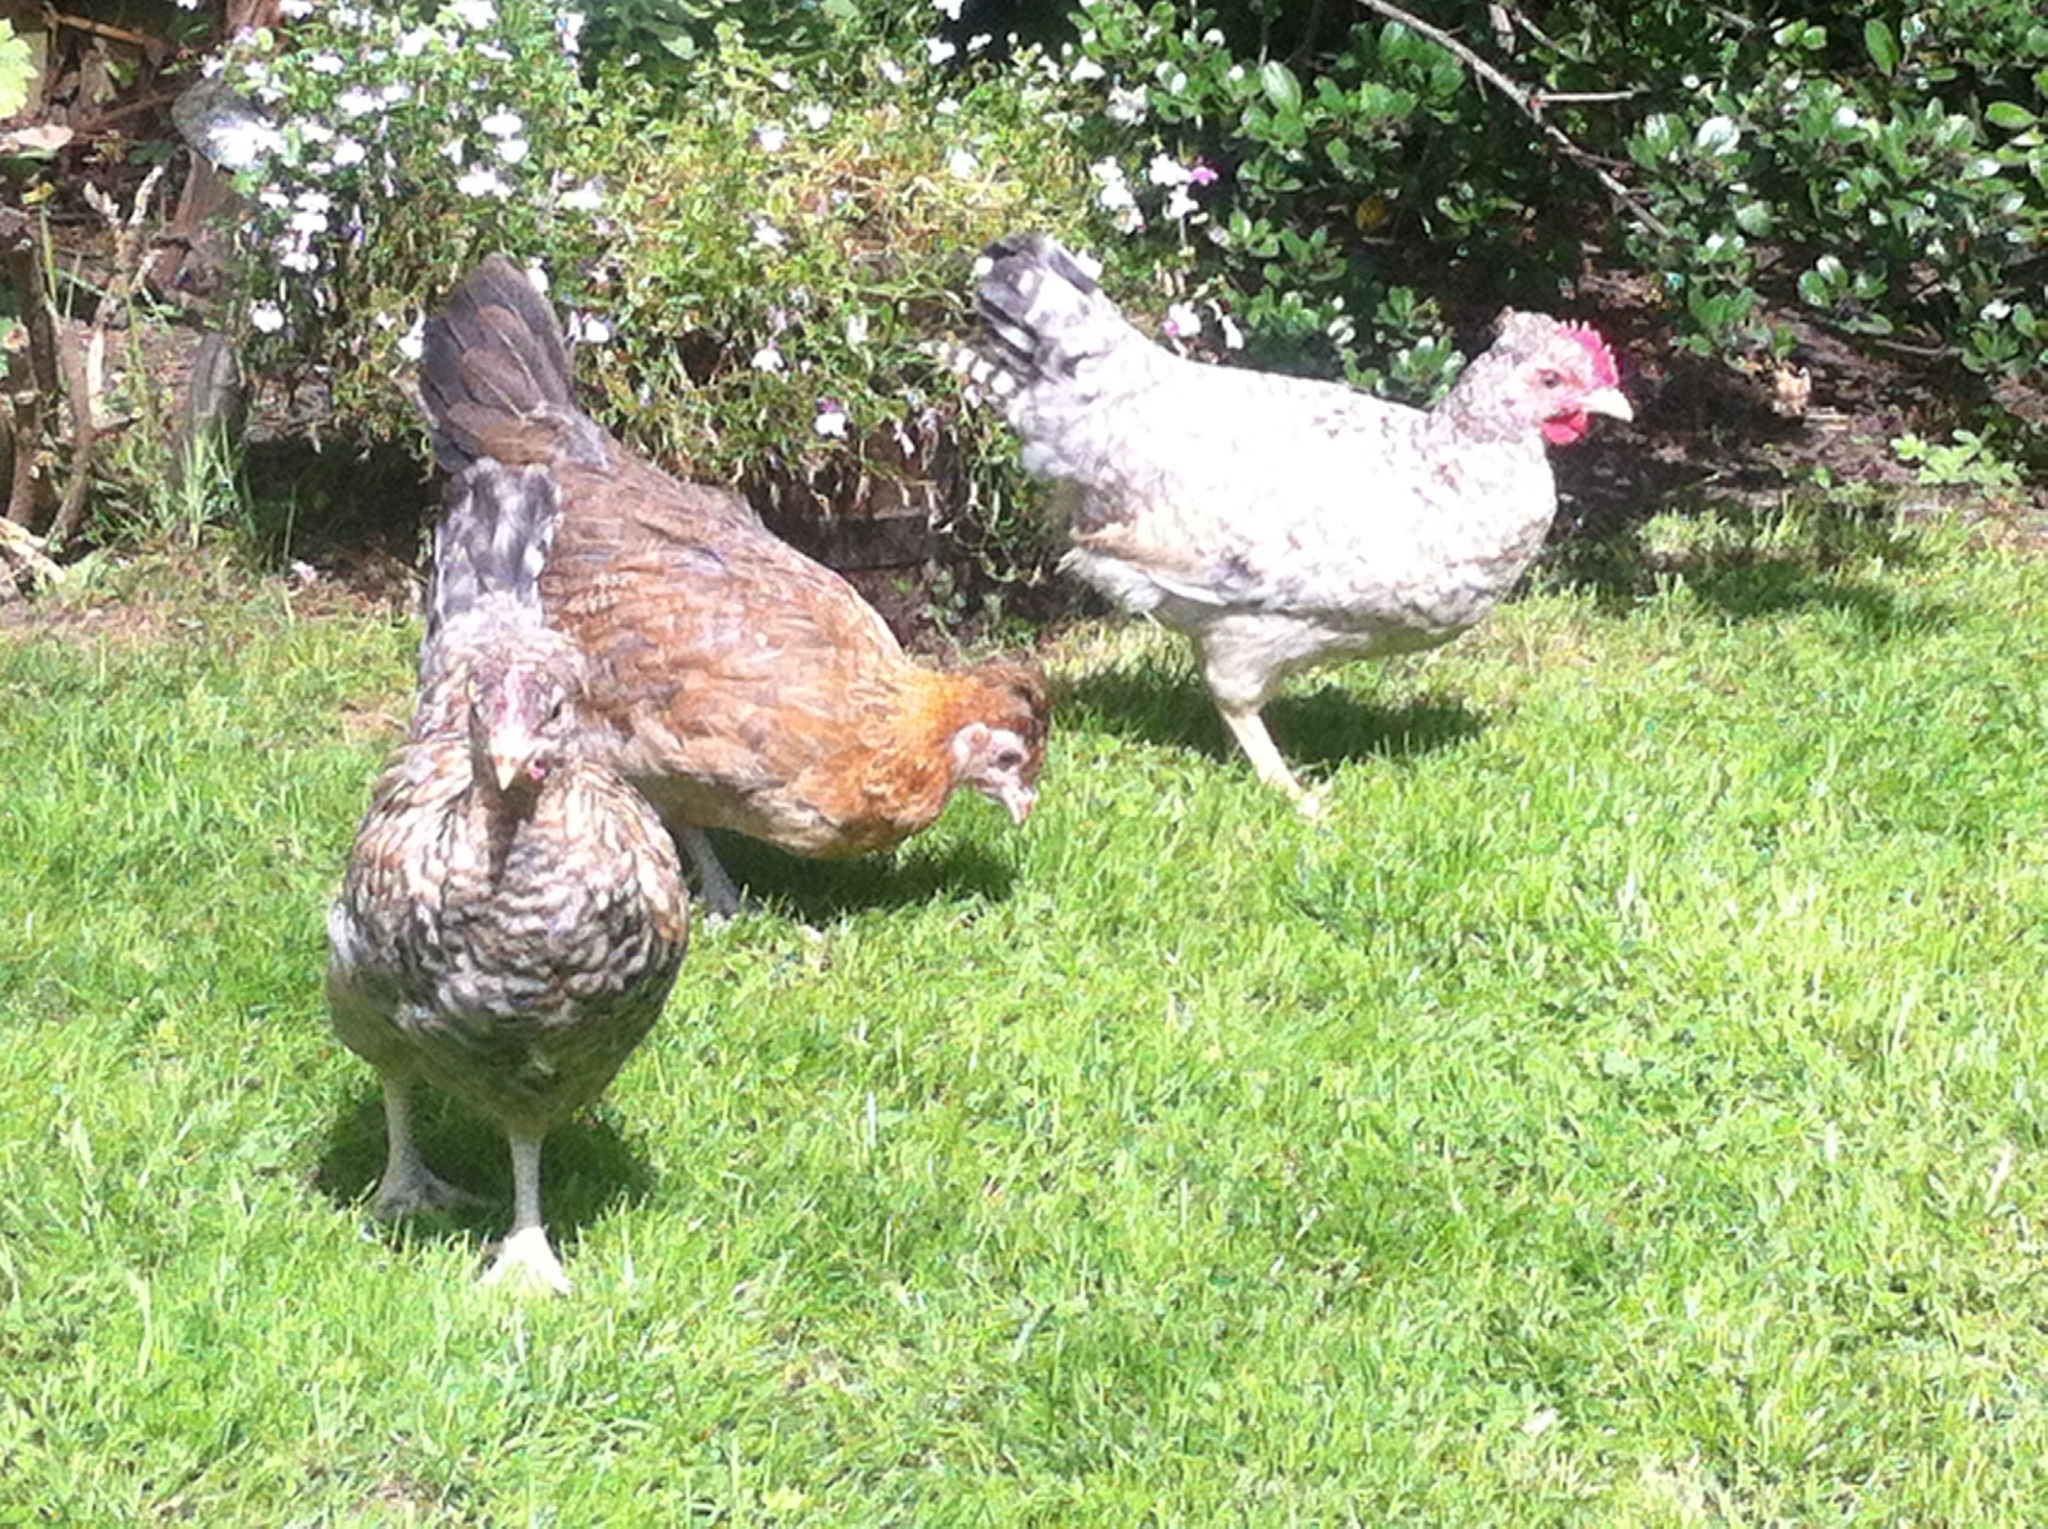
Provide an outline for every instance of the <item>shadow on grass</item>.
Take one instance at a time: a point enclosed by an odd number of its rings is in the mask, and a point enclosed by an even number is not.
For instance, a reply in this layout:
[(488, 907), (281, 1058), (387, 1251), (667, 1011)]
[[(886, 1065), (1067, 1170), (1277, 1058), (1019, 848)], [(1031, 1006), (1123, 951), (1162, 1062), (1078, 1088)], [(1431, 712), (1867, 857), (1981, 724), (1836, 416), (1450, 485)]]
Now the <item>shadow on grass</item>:
[[(830, 922), (849, 913), (890, 910), (935, 903), (1004, 900), (1011, 894), (1015, 873), (1012, 863), (973, 843), (939, 849), (914, 840), (898, 850), (844, 860), (810, 860), (734, 833), (712, 832), (711, 837), (720, 860), (750, 906), (773, 908), (809, 925)], [(1009, 821), (996, 807), (974, 800), (958, 811), (986, 811), (1004, 829)]]
[[(512, 1225), (513, 1189), (509, 1150), (502, 1130), (423, 1084), (418, 1088), (415, 1124), (422, 1155), (433, 1170), (450, 1183), (479, 1197), (476, 1205), (445, 1213), (425, 1214), (390, 1223), (376, 1222), (387, 1245), (402, 1246), (415, 1241), (467, 1241), (479, 1248), (503, 1236)], [(651, 1196), (655, 1180), (644, 1162), (608, 1122), (584, 1115), (556, 1127), (545, 1140), (542, 1182), (544, 1215), (549, 1238), (566, 1259), (585, 1228), (619, 1208), (643, 1204)], [(366, 1215), (385, 1166), (386, 1134), (381, 1090), (371, 1083), (358, 1091), (333, 1119), (313, 1177), (315, 1189), (341, 1208), (361, 1211)]]
[(1823, 494), (1810, 489), (1758, 503), (1686, 493), (1666, 502), (1672, 508), (1655, 526), (1637, 521), (1594, 529), (1598, 522), (1558, 527), (1537, 579), (1592, 593), (1604, 609), (1617, 613), (1672, 584), (1684, 585), (1707, 606), (1734, 620), (1755, 620), (1798, 611), (1838, 611), (1878, 642), (1940, 629), (1951, 617), (1942, 607), (1902, 603), (1896, 594), (1861, 575), (1859, 569), (1905, 569), (1925, 560), (1926, 550), (1900, 522), (1896, 498), (1844, 489)]
[[(1457, 701), (1416, 701), (1393, 707), (1374, 706), (1331, 684), (1300, 694), (1283, 694), (1268, 704), (1263, 713), (1280, 753), (1296, 768), (1330, 767), (1375, 758), (1403, 758), (1425, 755), (1470, 740), (1483, 732), (1487, 720)], [(1082, 719), (1115, 735), (1163, 747), (1188, 748), (1226, 762), (1238, 753), (1204, 687), (1193, 673), (1146, 663), (1097, 671), (1061, 688), (1055, 701), (1062, 720)]]

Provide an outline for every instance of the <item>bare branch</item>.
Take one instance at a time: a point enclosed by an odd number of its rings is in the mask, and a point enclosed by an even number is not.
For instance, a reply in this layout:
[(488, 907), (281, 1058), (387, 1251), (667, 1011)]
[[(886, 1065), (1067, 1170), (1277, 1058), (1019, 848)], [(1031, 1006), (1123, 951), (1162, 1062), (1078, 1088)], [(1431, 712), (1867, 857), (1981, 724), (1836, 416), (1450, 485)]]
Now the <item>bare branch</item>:
[(1508, 99), (1569, 159), (1594, 176), (1615, 201), (1646, 228), (1661, 238), (1672, 238), (1670, 229), (1595, 157), (1543, 116), (1545, 100), (1560, 100), (1525, 87), (1457, 38), (1388, 0), (1357, 0), (1358, 4), (1425, 37), (1452, 54), (1478, 78)]

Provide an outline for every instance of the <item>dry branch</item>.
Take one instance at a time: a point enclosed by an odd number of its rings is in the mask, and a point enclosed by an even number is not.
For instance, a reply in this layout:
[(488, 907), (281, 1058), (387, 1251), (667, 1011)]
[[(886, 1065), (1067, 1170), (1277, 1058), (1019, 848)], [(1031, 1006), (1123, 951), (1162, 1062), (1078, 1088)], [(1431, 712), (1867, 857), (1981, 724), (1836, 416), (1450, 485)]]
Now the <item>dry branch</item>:
[(1546, 101), (1601, 99), (1607, 94), (1551, 97), (1522, 85), (1480, 54), (1443, 29), (1386, 0), (1356, 0), (1360, 5), (1425, 37), (1452, 54), (1480, 80), (1504, 96), (1570, 160), (1590, 173), (1627, 213), (1660, 238), (1671, 238), (1670, 230), (1636, 196), (1596, 158), (1542, 114)]

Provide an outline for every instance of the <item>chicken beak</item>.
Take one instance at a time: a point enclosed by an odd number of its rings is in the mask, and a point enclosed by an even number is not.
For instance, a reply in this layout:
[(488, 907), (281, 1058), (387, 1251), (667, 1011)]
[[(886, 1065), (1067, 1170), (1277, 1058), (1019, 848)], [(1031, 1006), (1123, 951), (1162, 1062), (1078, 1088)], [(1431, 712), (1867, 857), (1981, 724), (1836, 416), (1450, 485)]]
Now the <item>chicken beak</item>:
[(491, 758), (492, 771), (500, 793), (510, 793), (514, 783), (524, 772), (526, 762), (521, 751), (496, 746), (492, 751)]
[(1580, 405), (1586, 413), (1603, 415), (1624, 421), (1634, 421), (1633, 408), (1619, 388), (1610, 386), (1598, 389), (1585, 396)]
[(500, 793), (509, 793), (517, 781), (529, 777), (538, 782), (541, 773), (536, 764), (541, 741), (524, 726), (501, 725), (490, 739), (489, 764)]

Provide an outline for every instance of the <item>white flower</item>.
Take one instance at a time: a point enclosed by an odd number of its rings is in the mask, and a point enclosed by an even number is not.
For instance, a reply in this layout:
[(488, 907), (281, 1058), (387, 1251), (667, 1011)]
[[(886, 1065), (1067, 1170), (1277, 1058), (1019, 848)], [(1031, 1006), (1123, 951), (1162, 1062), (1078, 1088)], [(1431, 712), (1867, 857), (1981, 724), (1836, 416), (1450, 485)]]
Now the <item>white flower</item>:
[(222, 124), (211, 131), (207, 139), (207, 156), (224, 169), (245, 170), (254, 168), (266, 158), (284, 148), (283, 134), (269, 124), (253, 119), (244, 119)]
[(1176, 302), (1168, 306), (1162, 328), (1167, 335), (1174, 338), (1187, 338), (1201, 333), (1202, 322), (1199, 314), (1191, 304), (1184, 302)]
[(365, 146), (353, 138), (343, 137), (335, 143), (332, 153), (333, 162), (336, 167), (347, 168), (362, 162), (366, 158), (367, 152)]
[(412, 88), (408, 83), (395, 82), (382, 87), (376, 94), (386, 107), (403, 103), (411, 98)]
[(1112, 222), (1119, 232), (1130, 234), (1140, 231), (1145, 225), (1145, 220), (1135, 204), (1115, 209), (1112, 215)]
[(308, 249), (296, 247), (287, 247), (278, 257), (278, 264), (284, 269), (309, 274), (318, 270), (320, 262), (317, 256)]
[(381, 94), (357, 87), (350, 87), (336, 97), (334, 105), (344, 118), (353, 119), (383, 110), (385, 103)]
[(1073, 65), (1068, 77), (1072, 83), (1088, 83), (1105, 78), (1107, 73), (1101, 65), (1092, 58), (1083, 57)]
[(956, 100), (951, 98), (944, 98), (935, 105), (934, 110), (935, 114), (942, 117), (950, 118), (958, 115), (961, 109), (960, 103)]
[(288, 223), (288, 227), (295, 232), (309, 236), (326, 232), (329, 225), (328, 217), (322, 212), (314, 211), (301, 211), (293, 214)]
[(262, 334), (276, 333), (284, 327), (285, 316), (281, 308), (274, 302), (262, 301), (251, 306), (249, 320), (252, 327)]
[(344, 60), (337, 54), (329, 51), (314, 55), (308, 62), (308, 67), (313, 73), (329, 76), (338, 76), (347, 69)]
[(885, 82), (892, 86), (902, 86), (908, 77), (903, 68), (892, 59), (884, 57), (877, 62), (877, 70)]
[(1244, 336), (1228, 313), (1219, 310), (1217, 317), (1219, 326), (1226, 348), (1233, 350), (1243, 349)]
[(530, 145), (525, 139), (511, 138), (497, 142), (494, 146), (495, 151), (500, 160), (508, 164), (515, 164), (525, 159), (530, 151)]
[(972, 179), (977, 173), (980, 167), (976, 156), (970, 151), (964, 148), (956, 147), (949, 153), (946, 163), (948, 172), (957, 179), (965, 180)]
[(565, 209), (581, 212), (595, 212), (603, 206), (603, 190), (598, 180), (591, 180), (566, 192), (559, 199), (559, 205)]
[(455, 0), (446, 8), (462, 24), (474, 30), (481, 30), (494, 24), (497, 19), (497, 13), (492, 0)]
[(550, 279), (546, 270), (537, 260), (526, 265), (524, 272), (529, 283), (538, 294), (544, 297), (548, 295), (551, 285)]
[(1134, 125), (1142, 122), (1148, 114), (1148, 97), (1142, 88), (1112, 87), (1108, 94), (1103, 113), (1109, 120), (1120, 125)]
[(432, 42), (437, 40), (438, 34), (430, 28), (421, 27), (405, 34), (397, 40), (396, 50), (399, 57), (409, 59), (420, 56)]
[(423, 354), (423, 320), (417, 317), (408, 332), (397, 343), (397, 348), (406, 359), (417, 362)]
[(750, 363), (755, 370), (772, 373), (782, 371), (784, 364), (782, 355), (774, 344), (770, 343), (760, 348), (753, 356)]
[(1176, 186), (1170, 194), (1166, 203), (1162, 209), (1162, 216), (1174, 221), (1181, 221), (1197, 210), (1199, 206), (1185, 186)]
[(962, 11), (964, 0), (932, 0), (933, 8), (939, 11), (950, 21), (958, 21)]
[(275, 210), (282, 210), (291, 205), (289, 197), (282, 191), (274, 187), (267, 187), (258, 193), (258, 201), (266, 207)]
[(583, 13), (571, 11), (558, 14), (555, 22), (561, 50), (566, 56), (574, 58), (580, 55), (580, 38), (587, 19)]
[(783, 128), (770, 124), (760, 124), (755, 127), (752, 134), (752, 140), (756, 148), (771, 154), (780, 152), (787, 144), (788, 134)]
[(489, 136), (501, 139), (513, 138), (519, 135), (523, 127), (522, 118), (508, 110), (500, 109), (481, 119), (479, 126)]
[(328, 194), (313, 190), (300, 192), (294, 199), (293, 205), (302, 210), (315, 213), (325, 213), (333, 209), (333, 200)]
[(966, 47), (970, 54), (979, 52), (987, 47), (993, 40), (992, 34), (984, 33), (977, 33), (969, 37)]
[(956, 55), (958, 50), (955, 44), (942, 38), (931, 38), (924, 41), (929, 63), (934, 66), (945, 63)]
[(857, 313), (848, 317), (845, 324), (845, 337), (849, 346), (858, 347), (865, 345), (869, 335), (869, 320), (865, 314)]
[(829, 105), (822, 103), (813, 103), (804, 107), (801, 112), (805, 125), (813, 131), (820, 131), (831, 123), (833, 113)]
[(849, 417), (843, 408), (833, 403), (820, 403), (814, 422), (814, 430), (819, 436), (841, 439), (848, 437)]
[(332, 142), (337, 135), (335, 129), (317, 120), (308, 119), (299, 124), (301, 140), (309, 144), (324, 144)]
[(486, 167), (479, 167), (468, 172), (457, 180), (456, 188), (465, 195), (472, 197), (494, 196), (500, 199), (509, 198), (513, 189), (497, 174), (496, 170)]
[(611, 340), (614, 332), (608, 321), (596, 314), (573, 314), (567, 327), (567, 333), (570, 340), (575, 343), (604, 344)]
[(512, 62), (512, 55), (506, 47), (494, 41), (485, 41), (476, 44), (475, 51), (479, 56), (496, 62), (507, 63)]
[(279, 11), (285, 18), (296, 20), (303, 19), (311, 15), (317, 7), (313, 0), (281, 0)]
[(780, 250), (786, 246), (786, 238), (782, 231), (766, 216), (756, 215), (752, 220), (750, 226), (753, 239), (758, 243), (772, 249)]
[(1185, 186), (1192, 180), (1192, 171), (1170, 155), (1161, 154), (1154, 157), (1147, 169), (1147, 178), (1154, 186)]
[(1733, 119), (1725, 115), (1714, 115), (1704, 120), (1696, 131), (1695, 148), (1709, 157), (1722, 157), (1733, 153), (1741, 145), (1741, 130)]
[(438, 152), (458, 169), (467, 162), (467, 143), (459, 137), (445, 141)]

